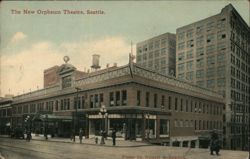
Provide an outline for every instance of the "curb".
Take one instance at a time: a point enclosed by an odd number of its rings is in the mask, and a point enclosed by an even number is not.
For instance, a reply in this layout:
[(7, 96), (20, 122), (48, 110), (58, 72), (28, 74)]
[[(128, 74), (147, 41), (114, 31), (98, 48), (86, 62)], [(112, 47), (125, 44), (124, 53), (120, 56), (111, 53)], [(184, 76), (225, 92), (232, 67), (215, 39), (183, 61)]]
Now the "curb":
[[(85, 143), (83, 141), (82, 145), (98, 146), (105, 147), (112, 147), (116, 148), (115, 147), (119, 148), (123, 148), (136, 147), (141, 147), (152, 146), (152, 144), (144, 145), (139, 145), (123, 146), (118, 146), (108, 145), (104, 144), (104, 145), (97, 144)], [(61, 141), (49, 140), (49, 139), (47, 140), (43, 139), (45, 140), (41, 139), (31, 139), (32, 142), (32, 140), (36, 141), (51, 142), (55, 142), (66, 143), (73, 144), (77, 144), (81, 145), (80, 143), (76, 143), (68, 141)], [(8, 138), (12, 139), (12, 138), (5, 136), (0, 136), (0, 138)]]

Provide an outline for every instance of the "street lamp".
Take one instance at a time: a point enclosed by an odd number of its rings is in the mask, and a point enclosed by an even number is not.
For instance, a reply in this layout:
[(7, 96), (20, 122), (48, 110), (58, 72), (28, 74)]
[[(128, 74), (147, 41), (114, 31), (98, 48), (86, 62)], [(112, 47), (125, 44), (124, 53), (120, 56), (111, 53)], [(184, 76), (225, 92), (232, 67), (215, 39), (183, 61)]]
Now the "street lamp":
[(102, 105), (100, 109), (99, 115), (102, 115), (102, 132), (101, 137), (102, 135), (100, 144), (105, 144), (104, 139), (105, 124), (105, 120), (104, 122), (105, 119), (104, 116), (108, 116), (107, 110), (105, 106), (106, 105)]

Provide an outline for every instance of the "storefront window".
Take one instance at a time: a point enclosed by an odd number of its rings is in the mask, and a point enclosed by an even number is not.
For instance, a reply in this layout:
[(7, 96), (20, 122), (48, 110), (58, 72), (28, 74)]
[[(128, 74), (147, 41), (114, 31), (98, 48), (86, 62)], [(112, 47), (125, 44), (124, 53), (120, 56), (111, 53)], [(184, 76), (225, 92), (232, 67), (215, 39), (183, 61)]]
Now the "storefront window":
[(169, 135), (169, 120), (164, 119), (160, 119), (160, 136), (163, 135)]

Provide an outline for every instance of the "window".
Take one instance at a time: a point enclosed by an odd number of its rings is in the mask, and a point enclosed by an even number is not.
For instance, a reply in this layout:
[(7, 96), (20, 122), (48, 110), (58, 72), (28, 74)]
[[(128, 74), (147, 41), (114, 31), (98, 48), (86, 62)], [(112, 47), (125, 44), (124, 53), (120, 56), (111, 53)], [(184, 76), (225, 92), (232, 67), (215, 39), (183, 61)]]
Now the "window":
[(227, 38), (226, 37), (226, 35), (225, 31), (221, 31), (217, 33), (217, 39), (220, 40)]
[(122, 90), (122, 103), (123, 107), (125, 105), (127, 105), (127, 91), (126, 90)]
[(156, 40), (158, 41), (155, 41), (155, 48), (159, 48), (160, 46), (160, 40)]
[(94, 108), (94, 96), (92, 95), (90, 95), (90, 108)]
[(146, 107), (149, 107), (149, 105), (150, 93), (148, 92), (146, 92)]
[(219, 20), (218, 20), (217, 24), (217, 28), (220, 29), (226, 28), (225, 27), (226, 20), (227, 19), (223, 18)]
[(214, 77), (215, 75), (215, 68), (214, 67), (212, 68), (208, 68), (207, 70), (207, 74), (206, 74), (208, 78), (210, 77)]
[(55, 102), (55, 110), (58, 111), (59, 109), (59, 101), (57, 99)]
[(172, 99), (170, 95), (169, 97), (169, 106), (168, 104), (169, 110), (171, 110)]
[(182, 74), (178, 74), (178, 79), (183, 80), (184, 78), (184, 73), (180, 73)]
[(185, 67), (183, 62), (182, 64), (178, 64), (178, 70), (179, 72), (184, 71)]
[(165, 46), (166, 44), (166, 39), (164, 38), (165, 39), (161, 39), (161, 46)]
[(76, 109), (76, 106), (79, 110), (80, 108), (80, 97), (76, 98), (78, 97), (74, 97), (74, 109)]
[(202, 87), (204, 87), (204, 81), (198, 81), (196, 82), (197, 86)]
[(235, 69), (232, 65), (231, 68), (231, 75), (235, 77)]
[(225, 85), (225, 78), (219, 78), (217, 81), (217, 86), (220, 87), (224, 87)]
[(192, 38), (193, 36), (193, 29), (189, 29), (186, 34), (187, 39), (188, 38)]
[(71, 80), (72, 82), (71, 76), (65, 76), (67, 77), (63, 77), (62, 80), (62, 86), (63, 90), (65, 88), (71, 87)]
[(184, 52), (182, 52), (178, 54), (178, 61), (183, 61), (185, 58)]
[(150, 42), (149, 45), (149, 50), (152, 50), (153, 48), (153, 42)]
[(235, 65), (235, 56), (231, 54), (231, 63)]
[(225, 61), (225, 53), (220, 53), (222, 54), (218, 54), (217, 57), (217, 62), (220, 63), (224, 63)]
[(189, 61), (186, 63), (187, 69), (188, 70), (192, 70), (193, 68), (193, 61)]
[(156, 108), (158, 104), (158, 98), (157, 94), (154, 94), (154, 107)]
[(137, 51), (140, 55), (142, 52), (142, 47), (138, 47), (137, 50)]
[(201, 26), (197, 26), (196, 29), (196, 34), (200, 34), (203, 30), (203, 25), (199, 25)]
[(178, 35), (178, 40), (183, 40), (185, 35), (185, 32), (180, 32)]
[(194, 46), (194, 41), (192, 40), (188, 40), (187, 43), (187, 48), (190, 48)]
[(162, 95), (161, 102), (161, 106), (165, 106), (165, 97), (166, 96)]
[(161, 66), (162, 68), (166, 66), (166, 59), (162, 58), (161, 61)]
[(215, 38), (213, 37), (216, 35), (212, 34), (208, 34), (207, 37), (207, 43), (213, 42)]
[(198, 59), (196, 61), (196, 67), (198, 67), (199, 68), (204, 66), (204, 59), (202, 58)]
[(225, 50), (226, 50), (226, 43), (224, 42), (220, 43), (218, 43), (217, 47), (218, 51)]
[(157, 51), (156, 49), (155, 53), (155, 57), (159, 57), (160, 54), (158, 49)]
[(215, 46), (213, 45), (208, 45), (206, 48), (206, 53), (209, 54), (214, 52), (215, 50)]
[(185, 44), (186, 43), (182, 42), (178, 44), (178, 50), (183, 50), (185, 46)]
[(208, 66), (211, 65), (215, 64), (215, 56), (210, 56), (208, 57), (207, 58), (207, 64)]
[(142, 56), (141, 55), (137, 56), (137, 60), (136, 58), (137, 62), (141, 62), (142, 60)]
[(147, 52), (146, 51), (148, 50), (147, 45), (144, 45), (143, 47), (143, 51)]
[(183, 111), (183, 99), (181, 99), (180, 104), (180, 111)]
[(197, 47), (198, 46), (202, 46), (204, 41), (204, 36), (199, 36), (201, 37), (197, 37), (196, 42)]
[(194, 80), (193, 79), (193, 71), (189, 72), (187, 72), (186, 75), (186, 79), (190, 81)]
[(211, 31), (214, 27), (214, 22), (213, 21), (208, 23), (207, 24), (207, 31)]
[(203, 78), (204, 76), (204, 70), (197, 70), (196, 73), (196, 78)]
[(196, 53), (197, 57), (205, 55), (204, 54), (204, 48), (202, 46), (201, 48), (197, 48), (196, 51)]
[(186, 98), (186, 112), (188, 112), (189, 111), (188, 106), (189, 108), (188, 100)]
[(161, 56), (166, 55), (166, 48), (162, 48), (161, 51), (161, 55), (163, 55)]
[(110, 92), (109, 95), (110, 106), (114, 106), (114, 92)]
[(144, 61), (147, 60), (147, 54), (143, 54), (143, 59)]
[(217, 69), (217, 76), (225, 76), (225, 66), (219, 66)]
[(178, 98), (175, 98), (175, 111), (177, 111), (178, 107)]
[(209, 88), (213, 88), (215, 85), (215, 80), (213, 79), (209, 80), (207, 80), (207, 87)]
[[(82, 96), (82, 109), (85, 108), (85, 98), (86, 97)], [(101, 94), (100, 99), (100, 103), (104, 102), (103, 101), (103, 94)]]
[(168, 135), (169, 133), (169, 120), (164, 119), (160, 119), (160, 135)]
[(187, 59), (193, 58), (193, 50), (190, 50), (186, 52), (187, 56)]
[(137, 91), (137, 106), (140, 106), (141, 102), (141, 92), (139, 91)]
[(116, 96), (115, 101), (115, 105), (118, 106), (120, 105), (120, 91), (116, 91), (116, 95), (114, 96)]

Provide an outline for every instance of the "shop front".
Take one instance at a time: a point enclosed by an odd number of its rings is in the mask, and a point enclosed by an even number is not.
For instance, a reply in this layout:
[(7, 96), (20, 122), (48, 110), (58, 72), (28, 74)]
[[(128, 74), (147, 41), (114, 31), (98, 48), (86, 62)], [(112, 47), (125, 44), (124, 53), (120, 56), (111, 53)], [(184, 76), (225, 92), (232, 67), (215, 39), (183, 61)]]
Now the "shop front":
[(116, 130), (116, 135), (118, 139), (125, 140), (147, 140), (152, 141), (164, 139), (169, 139), (169, 125), (170, 121), (169, 118), (170, 114), (167, 112), (157, 111), (138, 109), (132, 109), (120, 110), (119, 108), (113, 109), (107, 111), (105, 115), (98, 114), (98, 111), (92, 112), (88, 112), (89, 130), (89, 137), (99, 136), (103, 130), (106, 134), (110, 138), (112, 130)]

